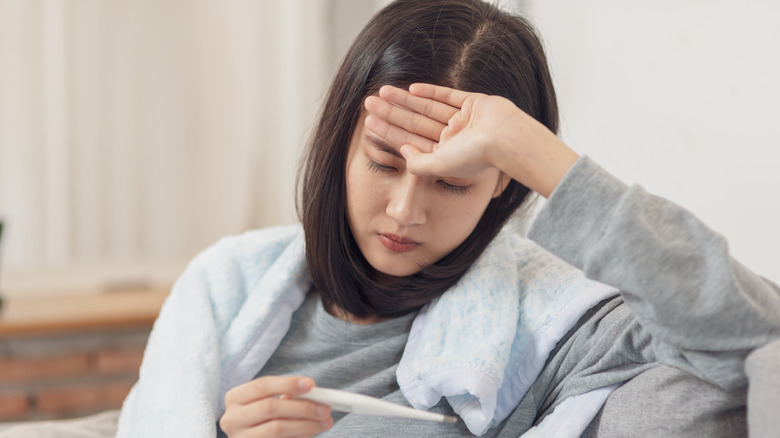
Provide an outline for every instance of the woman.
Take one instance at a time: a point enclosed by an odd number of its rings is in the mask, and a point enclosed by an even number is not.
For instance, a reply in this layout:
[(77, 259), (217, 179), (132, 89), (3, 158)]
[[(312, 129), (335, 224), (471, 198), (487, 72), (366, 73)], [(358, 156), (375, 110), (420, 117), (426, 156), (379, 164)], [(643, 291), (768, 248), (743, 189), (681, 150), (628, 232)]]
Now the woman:
[[(624, 323), (623, 334), (604, 337), (623, 345), (621, 355), (639, 355), (627, 360), (655, 365), (616, 391), (582, 436), (746, 436), (744, 420), (744, 355), (776, 338), (780, 316), (780, 288), (770, 281), (760, 278), (729, 257), (726, 240), (677, 205), (643, 192), (642, 188), (625, 186), (586, 157), (580, 157), (545, 127), (506, 99), (426, 84), (413, 84), (408, 91), (389, 86), (380, 90), (379, 97), (368, 97), (366, 107), (372, 112), (366, 122), (371, 130), (398, 147), (408, 172), (415, 175), (440, 175), (465, 178), (488, 167), (501, 171), (549, 199), (529, 232), (529, 237), (595, 279), (619, 286), (623, 300), (632, 313)], [(594, 315), (591, 320), (607, 326), (622, 304), (599, 316)], [(576, 349), (570, 339), (586, 340), (578, 334), (587, 322), (565, 342), (563, 349)], [(588, 367), (578, 363), (565, 372), (581, 372)], [(566, 358), (549, 363), (566, 363)]]
[[(175, 286), (151, 334), (139, 380), (123, 407), (118, 436), (430, 436), (512, 436), (570, 426), (570, 434), (605, 435), (627, 415), (610, 403), (647, 390), (647, 384), (616, 386), (637, 376), (671, 379), (699, 392), (701, 400), (718, 402), (701, 410), (695, 427), (731, 432), (744, 427), (744, 356), (778, 335), (778, 288), (731, 261), (724, 243), (685, 211), (621, 185), (556, 140), (557, 110), (553, 88), (540, 41), (526, 21), (477, 0), (428, 1), (402, 0), (391, 4), (373, 18), (351, 47), (330, 89), (304, 168), (301, 207), (302, 229), (283, 227), (225, 239), (196, 258)], [(354, 391), (462, 417), (456, 426), (345, 415), (297, 397), (316, 385)], [(531, 238), (600, 281), (621, 287), (621, 293), (590, 281), (505, 225), (532, 191), (551, 197), (533, 226)], [(604, 204), (605, 230), (582, 194)], [(641, 215), (636, 210), (647, 205), (670, 216)], [(410, 95), (403, 90), (420, 81), (448, 87), (415, 86)], [(650, 219), (647, 229), (636, 229), (637, 216)], [(723, 410), (735, 406), (732, 416), (722, 417)], [(656, 226), (666, 233), (654, 240)], [(456, 373), (446, 367), (464, 365)]]

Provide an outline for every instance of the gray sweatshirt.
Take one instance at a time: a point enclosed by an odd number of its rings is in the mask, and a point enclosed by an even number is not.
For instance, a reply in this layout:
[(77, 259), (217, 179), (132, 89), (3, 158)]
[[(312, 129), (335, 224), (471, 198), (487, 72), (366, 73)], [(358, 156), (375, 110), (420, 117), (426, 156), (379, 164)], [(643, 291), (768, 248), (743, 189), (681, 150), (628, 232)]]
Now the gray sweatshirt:
[[(563, 399), (611, 384), (629, 381), (612, 394), (584, 436), (737, 436), (745, 434), (745, 355), (780, 335), (780, 287), (752, 273), (730, 257), (725, 239), (704, 225), (690, 213), (668, 201), (649, 195), (638, 187), (627, 187), (584, 156), (576, 163), (551, 196), (529, 230), (529, 238), (585, 272), (588, 277), (620, 288), (621, 296), (603, 301), (583, 316), (550, 355), (544, 369), (514, 412), (499, 426), (486, 432), (487, 437), (517, 437), (548, 415)], [(395, 370), (402, 353), (411, 320), (410, 316), (378, 326), (348, 326), (325, 312), (315, 292), (295, 314), (289, 333), (259, 375), (307, 374), (321, 386), (347, 389), (408, 405), (395, 380)], [(404, 420), (334, 414), (335, 426), (321, 437), (423, 436), (428, 437), (471, 436), (462, 423), (455, 426)], [(453, 415), (445, 400), (430, 410)]]
[(780, 337), (780, 289), (776, 284), (753, 273), (730, 256), (726, 239), (709, 228), (689, 212), (669, 201), (649, 194), (637, 186), (627, 187), (586, 157), (582, 157), (559, 185), (532, 225), (529, 238), (584, 272), (587, 277), (618, 287), (634, 318), (650, 338), (651, 359), (678, 367), (725, 389), (745, 387), (744, 359), (750, 351)]
[[(583, 271), (590, 278), (619, 287), (624, 302), (602, 316), (593, 315), (591, 319), (607, 322), (615, 343), (609, 351), (599, 352), (593, 358), (593, 369), (589, 369), (587, 356), (554, 355), (543, 375), (560, 363), (557, 377), (546, 378), (561, 390), (548, 392), (537, 421), (567, 393), (581, 391), (579, 387), (589, 379), (598, 380), (625, 372), (637, 376), (613, 393), (585, 436), (745, 436), (745, 357), (754, 349), (780, 337), (780, 287), (755, 274), (730, 257), (726, 240), (678, 205), (647, 193), (641, 187), (625, 185), (584, 156), (573, 167), (556, 189), (532, 225), (529, 238)], [(565, 349), (574, 344), (599, 343), (598, 338), (611, 336), (602, 332), (583, 333), (587, 323), (572, 331), (558, 349)], [(573, 379), (572, 373), (588, 377)]]

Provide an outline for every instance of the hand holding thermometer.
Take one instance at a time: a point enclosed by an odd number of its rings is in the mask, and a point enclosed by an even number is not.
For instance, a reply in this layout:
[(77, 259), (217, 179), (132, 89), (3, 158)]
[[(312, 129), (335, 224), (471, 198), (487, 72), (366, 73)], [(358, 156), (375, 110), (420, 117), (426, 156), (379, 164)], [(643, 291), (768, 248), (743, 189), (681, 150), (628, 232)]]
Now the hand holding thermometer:
[(330, 406), (332, 410), (343, 412), (369, 415), (399, 417), (449, 423), (456, 423), (458, 418), (450, 416), (419, 410), (374, 398), (370, 396), (339, 390), (315, 387), (306, 393), (295, 397)]

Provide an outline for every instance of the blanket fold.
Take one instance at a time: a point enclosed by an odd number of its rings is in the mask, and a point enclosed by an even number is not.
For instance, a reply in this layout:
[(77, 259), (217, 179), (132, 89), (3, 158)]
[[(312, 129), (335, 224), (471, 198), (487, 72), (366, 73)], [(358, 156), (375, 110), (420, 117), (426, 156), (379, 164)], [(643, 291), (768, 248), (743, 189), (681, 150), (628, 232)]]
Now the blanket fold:
[(423, 310), (413, 323), (409, 341), (397, 371), (399, 386), (413, 407), (424, 409), (434, 406), (443, 395), (474, 434), (479, 435), (504, 420), (518, 404), (541, 371), (548, 356), (558, 342), (586, 311), (602, 300), (618, 293), (615, 288), (586, 279), (581, 272), (560, 260), (531, 241), (506, 230), (501, 232), (483, 255), (458, 284)]
[[(303, 230), (297, 225), (255, 231), (222, 240), (195, 258), (175, 285), (160, 314), (149, 339), (139, 379), (122, 407), (117, 436), (215, 436), (216, 422), (224, 410), (224, 396), (229, 389), (252, 379), (273, 353), (288, 330), (293, 312), (300, 306), (312, 284), (305, 267)], [(585, 279), (582, 273), (511, 230), (503, 230), (456, 286), (421, 310), (415, 319), (397, 373), (398, 384), (412, 406), (422, 409), (430, 408), (444, 396), (472, 433), (479, 435), (506, 418), (518, 404), (540, 372), (554, 346), (589, 308), (618, 291), (613, 288)], [(581, 420), (586, 426), (604, 399), (599, 399), (589, 418)], [(584, 399), (592, 406), (594, 397)], [(578, 409), (568, 409), (566, 416)]]

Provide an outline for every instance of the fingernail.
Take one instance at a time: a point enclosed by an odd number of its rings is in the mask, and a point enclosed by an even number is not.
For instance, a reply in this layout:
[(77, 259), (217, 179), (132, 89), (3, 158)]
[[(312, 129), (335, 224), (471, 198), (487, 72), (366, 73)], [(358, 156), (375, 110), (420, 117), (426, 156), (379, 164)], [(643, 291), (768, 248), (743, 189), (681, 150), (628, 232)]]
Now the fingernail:
[(404, 159), (408, 158), (408, 150), (406, 146), (402, 146), (400, 149), (400, 152)]
[(328, 410), (327, 408), (323, 406), (319, 406), (317, 409), (317, 414), (319, 418), (326, 418), (330, 415), (328, 415)]
[(310, 379), (300, 379), (298, 383), (299, 387), (302, 389), (311, 389), (313, 386), (313, 384)]

